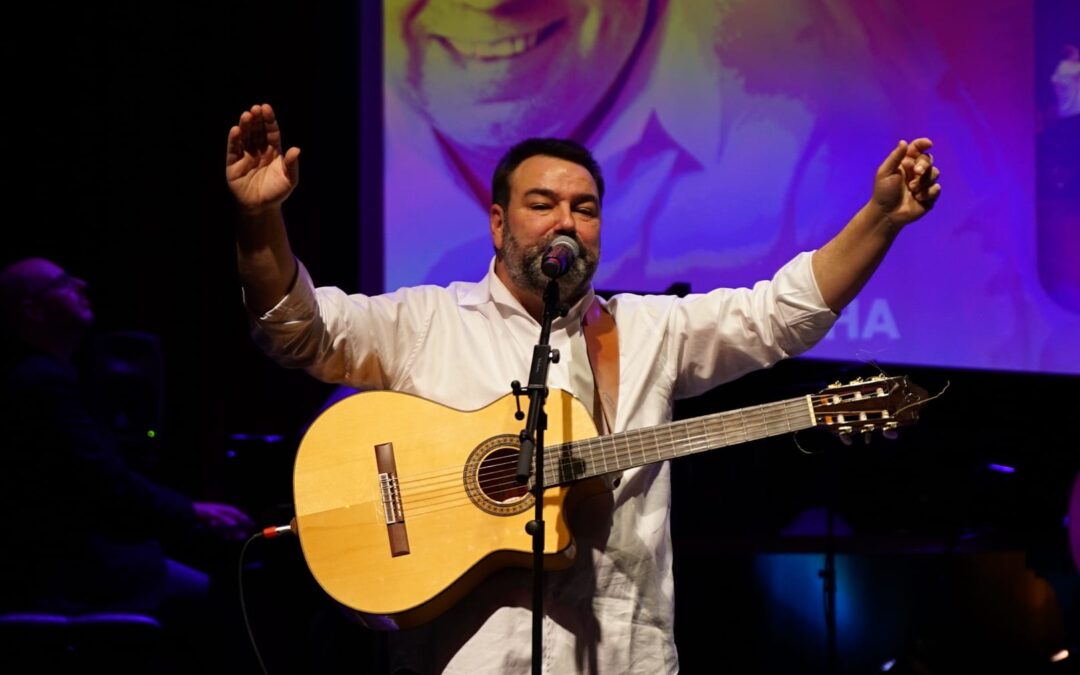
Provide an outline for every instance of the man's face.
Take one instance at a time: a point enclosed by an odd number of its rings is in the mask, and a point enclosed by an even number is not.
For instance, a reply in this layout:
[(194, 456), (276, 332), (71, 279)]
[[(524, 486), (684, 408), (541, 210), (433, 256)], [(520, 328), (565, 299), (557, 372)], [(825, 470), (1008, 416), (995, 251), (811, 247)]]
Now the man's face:
[(581, 250), (571, 269), (559, 279), (561, 301), (572, 305), (585, 294), (598, 265), (600, 253), (600, 206), (597, 187), (590, 173), (583, 166), (564, 160), (541, 155), (527, 158), (509, 176), (510, 197), (506, 210), (498, 205), (491, 206), (491, 227), (494, 244), (497, 251), (497, 266), (503, 266), (513, 285), (526, 292), (541, 294), (549, 280), (541, 271), (542, 255), (556, 236), (566, 235), (576, 239)]
[(529, 136), (568, 136), (600, 102), (629, 57), (644, 28), (649, 0), (393, 0), (384, 9), (385, 60), (388, 80), (443, 133), (457, 143), (474, 148), (501, 149)]
[(26, 269), (27, 283), (26, 311), (38, 321), (53, 326), (58, 330), (63, 329), (85, 328), (93, 322), (93, 312), (86, 290), (86, 283), (81, 279), (71, 276), (56, 264), (43, 259), (29, 261)]

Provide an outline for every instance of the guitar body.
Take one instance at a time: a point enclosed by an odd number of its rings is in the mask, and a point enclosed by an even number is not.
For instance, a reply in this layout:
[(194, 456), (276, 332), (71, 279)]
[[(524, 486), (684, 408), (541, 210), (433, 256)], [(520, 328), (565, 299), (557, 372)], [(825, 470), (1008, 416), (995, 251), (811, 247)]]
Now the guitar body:
[[(357, 394), (330, 407), (313, 423), (299, 446), (294, 473), (296, 529), (311, 574), (330, 596), (358, 613), (371, 628), (394, 629), (418, 625), (438, 615), (498, 568), (532, 565), (532, 539), (525, 531), (535, 512), (533, 494), (515, 480), (522, 422), (515, 419), (516, 404), (511, 394), (475, 411), (463, 412), (407, 394), (380, 391)], [(600, 475), (817, 426), (830, 430), (846, 440), (878, 430), (890, 432), (915, 421), (928, 396), (905, 377), (880, 376), (833, 384), (816, 394), (600, 437), (586, 408), (566, 392), (551, 388), (545, 407), (548, 423), (545, 435), (545, 491), (543, 496), (545, 569), (564, 569), (573, 562), (574, 549), (567, 519), (577, 501), (605, 489)]]
[[(357, 394), (333, 405), (315, 421), (300, 444), (293, 474), (297, 529), (305, 559), (318, 584), (338, 602), (357, 611), (371, 627), (393, 629), (414, 626), (438, 615), (495, 570), (508, 566), (532, 566), (532, 540), (524, 528), (534, 515), (534, 497), (514, 480), (522, 422), (514, 419), (516, 404), (511, 394), (477, 411), (459, 411), (405, 393), (376, 391)], [(575, 488), (572, 499), (566, 486), (551, 487), (544, 493), (545, 568), (567, 568), (573, 561), (572, 539), (565, 515), (581, 492), (593, 493), (600, 481), (593, 479)], [(584, 406), (565, 391), (551, 389), (545, 407), (548, 418), (544, 447), (597, 436), (595, 425)], [(557, 457), (545, 455), (545, 463), (557, 462)]]

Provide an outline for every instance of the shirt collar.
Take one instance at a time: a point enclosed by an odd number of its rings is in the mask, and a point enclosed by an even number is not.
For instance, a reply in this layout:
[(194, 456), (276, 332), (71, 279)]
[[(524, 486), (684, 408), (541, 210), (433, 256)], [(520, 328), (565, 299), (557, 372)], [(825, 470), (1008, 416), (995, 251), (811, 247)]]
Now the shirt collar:
[[(472, 284), (459, 294), (458, 301), (459, 306), (466, 307), (473, 307), (489, 303), (506, 307), (518, 313), (528, 316), (530, 315), (505, 285), (495, 272), (495, 259), (494, 255), (489, 263), (488, 272), (479, 282)], [(579, 324), (584, 312), (594, 301), (595, 293), (591, 285), (586, 293), (570, 310), (567, 317), (556, 319), (554, 326)]]
[(702, 165), (708, 165), (719, 142), (721, 125), (720, 78), (715, 56), (712, 33), (718, 24), (716, 17), (701, 14), (720, 10), (695, 4), (688, 12), (687, 3), (659, 0), (657, 9), (658, 19), (634, 69), (634, 73), (611, 108), (608, 117), (597, 134), (593, 150), (598, 158), (608, 158), (635, 146), (641, 141), (653, 119), (679, 147)]

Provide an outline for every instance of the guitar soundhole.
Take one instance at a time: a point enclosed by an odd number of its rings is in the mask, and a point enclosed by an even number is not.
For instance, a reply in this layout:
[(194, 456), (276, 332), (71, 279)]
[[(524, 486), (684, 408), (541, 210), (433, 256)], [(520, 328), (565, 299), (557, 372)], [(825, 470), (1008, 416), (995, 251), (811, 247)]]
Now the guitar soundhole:
[(527, 486), (518, 482), (516, 476), (516, 467), (519, 451), (514, 448), (502, 448), (496, 450), (487, 456), (481, 463), (478, 473), (478, 485), (483, 494), (490, 499), (501, 504), (505, 504), (517, 501), (528, 493)]
[(516, 468), (519, 452), (519, 440), (517, 436), (507, 434), (489, 438), (474, 449), (467, 460), (462, 478), (468, 495), (473, 504), (485, 512), (493, 515), (506, 516), (519, 514), (531, 508), (535, 500), (527, 485), (520, 484), (516, 478)]

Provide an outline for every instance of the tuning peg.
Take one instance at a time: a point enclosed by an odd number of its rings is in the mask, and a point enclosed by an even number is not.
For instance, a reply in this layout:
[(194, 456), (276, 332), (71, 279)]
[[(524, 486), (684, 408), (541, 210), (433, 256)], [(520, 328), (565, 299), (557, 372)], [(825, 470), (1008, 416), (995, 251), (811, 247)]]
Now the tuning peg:
[(869, 445), (872, 438), (872, 434), (875, 429), (874, 425), (870, 424), (863, 426), (861, 430), (864, 444)]
[(838, 437), (844, 445), (848, 446), (852, 446), (852, 439), (851, 434), (852, 428), (848, 426), (838, 428)]
[(888, 423), (883, 430), (883, 437), (890, 440), (896, 440), (899, 435), (898, 424), (894, 423)]

